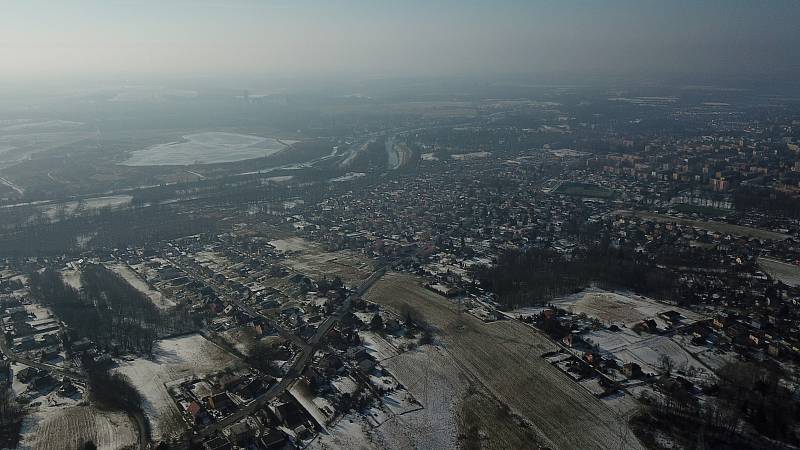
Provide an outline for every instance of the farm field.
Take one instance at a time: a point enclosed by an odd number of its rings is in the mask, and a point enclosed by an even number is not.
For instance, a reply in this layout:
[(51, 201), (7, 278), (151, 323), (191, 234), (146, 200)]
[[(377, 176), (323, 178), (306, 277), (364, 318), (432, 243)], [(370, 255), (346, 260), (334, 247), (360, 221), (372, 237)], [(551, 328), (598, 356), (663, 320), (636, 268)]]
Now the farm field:
[(138, 437), (135, 425), (126, 414), (119, 412), (102, 411), (94, 407), (82, 405), (41, 409), (27, 417), (23, 423), (23, 436), (18, 448), (22, 450), (54, 450), (82, 448), (83, 444), (90, 440), (94, 442), (98, 449), (117, 450), (135, 448), (138, 444)]
[(132, 361), (122, 361), (116, 370), (130, 378), (133, 384), (144, 396), (144, 410), (150, 421), (153, 429), (153, 438), (157, 441), (181, 433), (186, 427), (180, 412), (167, 391), (165, 383), (196, 375), (202, 375), (231, 367), (236, 367), (238, 360), (198, 334), (193, 334), (175, 338), (167, 339), (156, 342), (153, 359), (138, 358)]
[(649, 298), (626, 292), (611, 292), (595, 288), (589, 288), (577, 293), (550, 302), (555, 306), (576, 314), (584, 313), (590, 317), (598, 319), (605, 323), (623, 324), (629, 326), (646, 319), (654, 318), (661, 328), (666, 322), (657, 315), (669, 311), (677, 311), (686, 319), (690, 321), (701, 320), (703, 316), (695, 312), (667, 304), (661, 303)]
[[(373, 421), (357, 415), (346, 416), (330, 427), (308, 448), (319, 449), (348, 448), (388, 448), (453, 449), (463, 447), (467, 440), (474, 442), (480, 440), (484, 448), (527, 448), (537, 441), (531, 430), (520, 425), (488, 392), (474, 383), (447, 351), (438, 346), (422, 346), (415, 350), (392, 356), (380, 363), (424, 406), (401, 414), (396, 414), (376, 425)], [(380, 343), (381, 337), (373, 337), (371, 345), (388, 346), (387, 342)]]
[(346, 250), (330, 252), (324, 250), (314, 243), (299, 237), (292, 237), (288, 238), (270, 241), (270, 244), (287, 255), (285, 262), (292, 270), (317, 278), (327, 277), (328, 279), (338, 276), (348, 285), (354, 285), (359, 281), (368, 277), (373, 269), (371, 263), (355, 254)]
[(288, 147), (278, 139), (233, 133), (219, 132), (203, 132), (183, 136), (183, 141), (160, 144), (132, 152), (130, 156), (123, 164), (130, 166), (154, 166), (177, 165), (210, 164), (239, 161), (272, 155)]
[(796, 287), (800, 286), (800, 267), (777, 260), (761, 257), (763, 258), (758, 258), (758, 266), (773, 278), (782, 282), (789, 286)]
[[(552, 448), (573, 449), (604, 448), (642, 448), (629, 430), (625, 420), (615, 415), (609, 407), (543, 359), (540, 355), (558, 349), (553, 343), (524, 324), (514, 321), (483, 322), (459, 311), (456, 304), (424, 288), (417, 277), (396, 274), (388, 274), (364, 296), (369, 300), (399, 311), (410, 306), (436, 330), (437, 345), (454, 363), (448, 369), (447, 379), (459, 380), (463, 390), (471, 383), (478, 387), (478, 392), (486, 392), (499, 402), (508, 406), (506, 415), (491, 414), (491, 409), (481, 413), (471, 421), (478, 428), (477, 433), (488, 433), (508, 423), (508, 414), (517, 414), (531, 424), (530, 432), (544, 445)], [(391, 362), (416, 353), (410, 352), (382, 362), (392, 372)], [(419, 364), (401, 364), (412, 370), (414, 366), (424, 367), (432, 364), (422, 360)], [(402, 381), (406, 379), (400, 371), (394, 374)], [(424, 405), (425, 399), (409, 386)], [(519, 440), (526, 438), (517, 434)]]
[(644, 219), (667, 223), (676, 223), (682, 225), (695, 227), (714, 232), (755, 238), (769, 240), (784, 240), (788, 238), (788, 235), (767, 230), (719, 222), (695, 220), (682, 218), (661, 214), (642, 211), (638, 211), (618, 210), (613, 213), (616, 215), (635, 217), (640, 217)]

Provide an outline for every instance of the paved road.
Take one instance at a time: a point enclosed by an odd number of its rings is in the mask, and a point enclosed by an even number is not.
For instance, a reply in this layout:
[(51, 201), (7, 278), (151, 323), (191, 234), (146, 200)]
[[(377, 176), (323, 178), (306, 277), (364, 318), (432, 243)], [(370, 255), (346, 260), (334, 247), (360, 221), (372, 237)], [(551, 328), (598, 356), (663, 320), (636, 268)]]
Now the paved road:
[[(349, 295), (337, 311), (322, 322), (312, 337), (306, 342), (290, 332), (292, 343), (299, 339), (300, 354), (292, 365), (287, 374), (279, 383), (271, 387), (268, 391), (240, 409), (236, 413), (202, 429), (197, 435), (202, 438), (208, 437), (230, 425), (254, 413), (268, 402), (281, 394), (290, 387), (295, 380), (302, 374), (312, 358), (320, 342), (336, 322), (340, 321), (351, 308), (352, 300), (360, 296), (385, 274), (388, 268), (398, 261), (394, 261), (374, 271), (368, 278), (361, 282), (354, 292)], [(251, 307), (237, 300), (233, 300), (236, 305), (253, 316), (264, 318), (272, 323), (271, 319), (261, 314)], [(282, 328), (278, 327), (279, 333)]]

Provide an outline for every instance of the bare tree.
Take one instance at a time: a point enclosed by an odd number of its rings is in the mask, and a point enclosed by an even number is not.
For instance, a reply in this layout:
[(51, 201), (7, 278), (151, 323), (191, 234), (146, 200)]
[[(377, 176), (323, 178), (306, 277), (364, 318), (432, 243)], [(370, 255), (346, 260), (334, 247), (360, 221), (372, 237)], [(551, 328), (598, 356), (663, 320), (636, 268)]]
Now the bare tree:
[(674, 367), (674, 362), (670, 356), (665, 354), (666, 355), (661, 355), (658, 359), (659, 366), (663, 370), (665, 374), (670, 375)]

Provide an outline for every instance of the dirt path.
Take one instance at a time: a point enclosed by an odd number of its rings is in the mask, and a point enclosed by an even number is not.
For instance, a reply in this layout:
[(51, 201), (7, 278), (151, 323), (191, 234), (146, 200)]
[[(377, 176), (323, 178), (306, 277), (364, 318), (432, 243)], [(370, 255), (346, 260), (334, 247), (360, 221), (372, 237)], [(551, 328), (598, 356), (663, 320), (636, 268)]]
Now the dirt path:
[(499, 401), (533, 424), (533, 429), (548, 447), (562, 449), (602, 449), (609, 448), (638, 449), (643, 448), (629, 430), (626, 422), (598, 399), (540, 357), (545, 352), (556, 350), (556, 346), (545, 337), (521, 323), (509, 320), (485, 324), (469, 314), (459, 312), (457, 305), (421, 286), (419, 278), (397, 274), (388, 274), (365, 295), (367, 299), (400, 311), (407, 305), (417, 310), (436, 330), (440, 344), (470, 378), (476, 380)]

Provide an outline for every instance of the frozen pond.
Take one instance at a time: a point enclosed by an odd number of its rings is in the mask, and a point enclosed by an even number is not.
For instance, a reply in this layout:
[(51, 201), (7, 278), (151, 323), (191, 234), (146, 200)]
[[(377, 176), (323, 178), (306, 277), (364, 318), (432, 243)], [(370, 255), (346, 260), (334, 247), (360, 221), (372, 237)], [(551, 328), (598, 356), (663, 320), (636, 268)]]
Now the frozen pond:
[(131, 166), (152, 166), (175, 165), (209, 164), (231, 162), (268, 156), (283, 150), (287, 146), (276, 139), (250, 135), (222, 132), (204, 132), (184, 136), (182, 141), (156, 145), (142, 150), (134, 151), (128, 160), (121, 164)]

